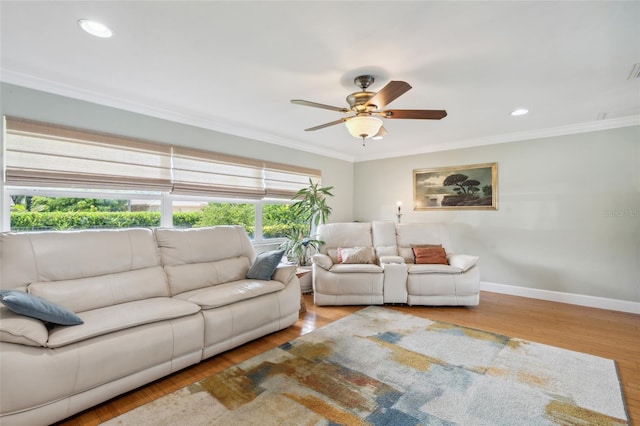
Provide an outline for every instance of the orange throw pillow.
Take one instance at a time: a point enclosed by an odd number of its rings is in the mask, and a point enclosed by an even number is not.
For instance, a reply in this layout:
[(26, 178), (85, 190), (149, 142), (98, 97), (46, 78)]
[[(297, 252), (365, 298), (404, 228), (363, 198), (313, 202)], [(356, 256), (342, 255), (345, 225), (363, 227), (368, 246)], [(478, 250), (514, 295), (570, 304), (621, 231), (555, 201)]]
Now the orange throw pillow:
[(439, 247), (413, 247), (413, 250), (416, 264), (448, 264), (447, 260), (446, 253), (443, 247)]

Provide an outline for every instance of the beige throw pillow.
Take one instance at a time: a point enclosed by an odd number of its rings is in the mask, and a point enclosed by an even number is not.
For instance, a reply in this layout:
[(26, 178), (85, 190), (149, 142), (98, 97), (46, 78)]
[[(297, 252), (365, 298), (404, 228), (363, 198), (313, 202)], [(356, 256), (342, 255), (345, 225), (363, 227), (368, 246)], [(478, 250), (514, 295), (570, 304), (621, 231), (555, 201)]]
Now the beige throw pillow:
[(373, 247), (355, 247), (351, 248), (338, 248), (338, 258), (340, 259), (340, 263), (347, 264), (377, 264), (377, 259)]

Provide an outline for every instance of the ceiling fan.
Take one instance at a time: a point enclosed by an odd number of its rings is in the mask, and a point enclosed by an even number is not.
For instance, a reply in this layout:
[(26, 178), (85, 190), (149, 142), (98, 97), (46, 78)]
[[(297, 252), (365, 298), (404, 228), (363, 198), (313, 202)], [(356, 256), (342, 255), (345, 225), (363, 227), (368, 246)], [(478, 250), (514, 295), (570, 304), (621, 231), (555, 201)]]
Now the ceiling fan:
[(361, 89), (361, 91), (352, 93), (346, 97), (349, 108), (339, 107), (298, 99), (290, 100), (294, 104), (326, 109), (352, 115), (328, 123), (305, 129), (305, 131), (313, 131), (339, 124), (344, 122), (350, 134), (355, 137), (362, 139), (364, 147), (365, 139), (372, 138), (382, 138), (387, 132), (378, 116), (387, 119), (416, 119), (439, 120), (447, 116), (447, 112), (443, 110), (404, 110), (396, 109), (380, 110), (413, 87), (403, 81), (391, 81), (378, 92), (370, 92), (366, 90), (374, 81), (374, 77), (370, 75), (363, 75), (355, 78), (353, 83)]

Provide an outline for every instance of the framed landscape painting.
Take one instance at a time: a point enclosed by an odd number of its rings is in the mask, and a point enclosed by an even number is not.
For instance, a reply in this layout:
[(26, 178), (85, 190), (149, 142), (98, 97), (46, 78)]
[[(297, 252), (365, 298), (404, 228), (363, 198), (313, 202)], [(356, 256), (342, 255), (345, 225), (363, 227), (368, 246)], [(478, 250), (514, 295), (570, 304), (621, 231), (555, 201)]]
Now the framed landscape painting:
[(497, 163), (482, 164), (424, 169), (414, 169), (413, 174), (414, 204), (414, 210), (497, 210)]

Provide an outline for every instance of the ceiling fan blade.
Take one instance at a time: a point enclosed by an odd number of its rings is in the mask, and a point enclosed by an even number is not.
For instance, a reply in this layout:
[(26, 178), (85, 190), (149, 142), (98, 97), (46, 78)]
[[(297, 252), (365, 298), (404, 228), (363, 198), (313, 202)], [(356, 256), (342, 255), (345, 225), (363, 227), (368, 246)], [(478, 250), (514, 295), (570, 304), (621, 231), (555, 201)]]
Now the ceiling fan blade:
[(306, 106), (325, 109), (346, 113), (350, 110), (346, 108), (337, 107), (329, 105), (314, 102), (303, 100), (295, 99), (290, 101), (292, 103), (298, 105)]
[(386, 105), (390, 103), (406, 92), (412, 88), (409, 84), (403, 81), (391, 81), (386, 85), (379, 91), (370, 99), (366, 102), (366, 106), (372, 105), (376, 105), (378, 108), (382, 108)]
[(305, 129), (305, 131), (313, 131), (322, 129), (328, 127), (343, 123), (352, 117), (346, 117), (337, 120), (320, 125), (313, 127)]
[(383, 118), (398, 119), (422, 119), (439, 120), (447, 116), (447, 112), (444, 110), (386, 110), (379, 113)]

